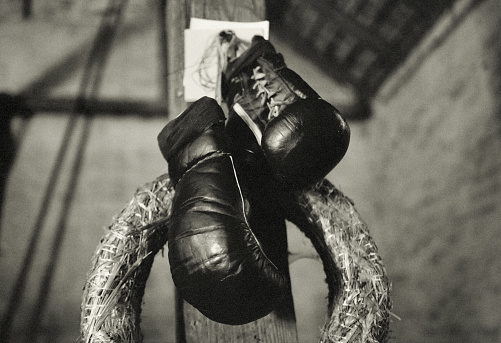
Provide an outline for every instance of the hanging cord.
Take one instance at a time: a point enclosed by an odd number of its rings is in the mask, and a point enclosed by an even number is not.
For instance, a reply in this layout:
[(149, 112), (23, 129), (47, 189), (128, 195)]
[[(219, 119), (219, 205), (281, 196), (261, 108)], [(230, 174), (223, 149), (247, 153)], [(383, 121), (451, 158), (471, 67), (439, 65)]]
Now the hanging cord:
[[(223, 72), (226, 68), (228, 62), (236, 58), (250, 46), (250, 42), (245, 41), (241, 39), (231, 30), (224, 30), (214, 37), (209, 45), (205, 50), (202, 56), (196, 72), (201, 86), (206, 89), (215, 91), (215, 99), (220, 104), (222, 103), (221, 86)], [(215, 79), (209, 72), (214, 65), (217, 65), (217, 73)]]

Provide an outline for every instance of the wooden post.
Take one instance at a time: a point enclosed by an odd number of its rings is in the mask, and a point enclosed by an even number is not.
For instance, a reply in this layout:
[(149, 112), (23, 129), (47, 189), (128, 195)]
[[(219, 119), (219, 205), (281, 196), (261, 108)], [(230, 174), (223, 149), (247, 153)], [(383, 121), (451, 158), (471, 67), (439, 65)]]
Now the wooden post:
[(257, 21), (262, 21), (265, 17), (265, 0), (168, 0), (166, 4), (167, 41), (168, 77), (168, 106), (169, 116), (174, 117), (186, 108), (186, 104), (184, 100), (183, 76), (184, 74), (184, 30), (188, 27), (190, 18), (193, 17), (216, 20), (233, 21), (244, 21), (248, 22)]
[(243, 325), (236, 325), (236, 326), (221, 324), (213, 321), (204, 316), (190, 304), (178, 299), (181, 303), (182, 317), (177, 319), (184, 321), (178, 324), (178, 329), (185, 330), (178, 334), (178, 343), (215, 343), (219, 342), (232, 343), (264, 342), (275, 343), (298, 343), (297, 331), (292, 296), (289, 292), (288, 298), (284, 300), (280, 307), (265, 317), (253, 322)]
[[(229, 21), (243, 21), (248, 22), (265, 20), (265, 0), (168, 0), (166, 7), (167, 38), (168, 60), (168, 99), (169, 113), (172, 117), (183, 111), (186, 107), (184, 99), (183, 79), (184, 59), (184, 30), (187, 26), (191, 17)], [(194, 343), (207, 342), (243, 343), (250, 342), (297, 343), (298, 339), (292, 295), (290, 291), (288, 296), (277, 309), (267, 316), (249, 324), (235, 326), (221, 324), (208, 319), (193, 307), (178, 297), (177, 316), (177, 336), (178, 342)], [(281, 240), (286, 244), (286, 234), (284, 230)]]
[(181, 112), (186, 108), (186, 104), (184, 100), (183, 75), (184, 75), (184, 30), (187, 26), (189, 22), (187, 18), (186, 5), (184, 0), (167, 0), (166, 6), (167, 44), (167, 61), (168, 109), (169, 117), (172, 118)]

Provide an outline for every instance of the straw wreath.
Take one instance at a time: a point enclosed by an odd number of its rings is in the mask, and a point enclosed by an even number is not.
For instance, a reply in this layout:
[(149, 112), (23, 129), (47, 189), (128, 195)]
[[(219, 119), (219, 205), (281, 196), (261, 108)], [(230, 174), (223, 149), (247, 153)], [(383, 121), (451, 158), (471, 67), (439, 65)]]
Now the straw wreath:
[(81, 342), (142, 342), (142, 336), (140, 326), (141, 304), (147, 279), (149, 275), (155, 254), (164, 246), (167, 240), (166, 223), (170, 217), (171, 203), (174, 192), (167, 175), (162, 175), (154, 181), (144, 185), (137, 190), (133, 198), (117, 216), (109, 227), (109, 231), (102, 239), (92, 259), (92, 267), (88, 275), (84, 289), (83, 300), (81, 307)]
[[(389, 295), (390, 285), (375, 243), (369, 234), (366, 224), (362, 221), (352, 202), (325, 179), (312, 189), (292, 195), (288, 200), (297, 211), (291, 218), (312, 241), (323, 261), (330, 292), (328, 311), (328, 316), (320, 342), (387, 342), (391, 304)], [(140, 328), (141, 302), (154, 255), (163, 247), (167, 240), (167, 229), (174, 190), (167, 175), (162, 175), (158, 179), (139, 188), (131, 201), (114, 220), (107, 233), (102, 239), (93, 257), (92, 266), (86, 281), (81, 309), (81, 342), (142, 342), (142, 336)]]
[[(333, 298), (329, 308), (329, 317), (325, 325), (322, 337), (320, 342), (387, 342), (388, 336), (391, 310), (390, 285), (387, 275), (376, 245), (369, 232), (367, 227), (354, 207), (354, 203), (327, 180), (323, 180), (311, 190), (300, 193), (297, 198), (297, 202), (302, 209), (310, 224), (309, 235), (325, 244), (325, 249), (317, 250), (321, 257), (327, 255), (334, 260), (341, 273), (341, 291)], [(334, 286), (327, 276), (330, 292)]]

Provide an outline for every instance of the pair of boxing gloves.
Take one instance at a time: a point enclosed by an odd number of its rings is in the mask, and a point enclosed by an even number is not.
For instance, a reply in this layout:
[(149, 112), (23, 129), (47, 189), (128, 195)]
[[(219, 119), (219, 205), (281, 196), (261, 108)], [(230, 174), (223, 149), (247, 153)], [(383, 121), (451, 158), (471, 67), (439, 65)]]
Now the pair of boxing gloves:
[[(227, 119), (216, 101), (207, 97), (201, 98), (165, 126), (158, 136), (160, 149), (168, 164), (169, 175), (175, 188), (168, 234), (168, 255), (173, 281), (182, 297), (210, 319), (226, 324), (239, 325), (259, 319), (273, 310), (289, 290), (287, 266), (279, 261), (279, 255), (287, 252), (273, 245), (273, 232), (285, 229), (285, 216), (274, 203), (272, 192), (278, 189), (296, 191), (308, 188), (323, 178), (344, 157), (349, 141), (349, 127), (333, 106), (315, 96), (295, 99), (264, 125), (260, 122), (261, 142), (257, 140), (250, 127), (232, 105)], [(290, 71), (272, 63), (272, 67), (285, 82)], [(270, 56), (278, 56), (274, 51), (258, 48), (257, 56), (261, 50), (265, 61), (270, 61)], [(266, 237), (266, 243), (260, 242), (260, 237)]]

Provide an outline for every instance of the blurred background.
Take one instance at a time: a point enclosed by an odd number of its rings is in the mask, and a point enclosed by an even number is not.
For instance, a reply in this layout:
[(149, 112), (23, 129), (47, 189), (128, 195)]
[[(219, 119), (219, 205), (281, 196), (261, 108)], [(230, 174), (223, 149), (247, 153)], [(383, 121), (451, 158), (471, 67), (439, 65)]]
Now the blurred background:
[[(323, 98), (338, 107), (348, 120), (353, 134), (347, 155), (327, 178), (355, 202), (375, 239), (393, 285), (393, 317), (390, 336), (392, 342), (501, 342), (501, 236), (501, 3), (497, 0), (348, 0), (288, 1), (270, 0), (266, 2), (266, 16), (271, 22), (271, 41), (284, 56), (288, 66), (302, 76)], [(82, 290), (93, 254), (112, 219), (132, 197), (137, 187), (168, 171), (157, 146), (156, 135), (176, 113), (183, 91), (168, 84), (180, 72), (167, 61), (169, 16), (165, 14), (166, 1), (43, 0), (31, 1), (0, 0), (0, 299), (0, 342), (74, 342), (78, 339)], [(305, 258), (290, 264), (300, 343), (317, 341), (326, 315), (327, 288), (319, 259)], [(147, 342), (175, 342), (174, 293), (167, 258), (159, 254), (147, 283), (141, 326)], [(309, 256), (314, 250), (297, 228), (289, 227), (290, 251)]]

